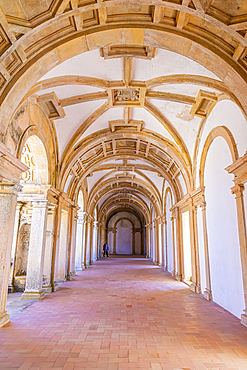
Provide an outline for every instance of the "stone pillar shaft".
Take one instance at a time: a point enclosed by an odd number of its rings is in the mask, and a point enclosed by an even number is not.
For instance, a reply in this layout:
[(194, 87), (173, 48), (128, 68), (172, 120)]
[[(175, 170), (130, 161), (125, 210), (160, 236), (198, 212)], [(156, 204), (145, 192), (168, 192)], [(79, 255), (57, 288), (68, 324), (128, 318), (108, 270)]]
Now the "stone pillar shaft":
[(191, 204), (190, 205), (189, 210), (190, 225), (190, 229), (191, 251), (191, 256), (192, 278), (192, 283), (190, 287), (192, 291), (199, 293), (201, 292), (200, 285), (200, 275), (199, 258), (198, 245), (197, 224), (197, 216), (196, 211), (197, 211), (196, 207)]
[(113, 254), (116, 254), (116, 236), (117, 230), (118, 229), (114, 228), (113, 233)]
[(241, 316), (241, 323), (247, 327), (247, 242), (246, 225), (245, 212), (243, 195), (244, 189), (244, 185), (236, 185), (231, 189), (233, 194), (235, 194), (237, 210), (238, 225), (239, 237), (240, 250), (242, 270), (243, 279), (244, 297), (245, 307), (244, 312)]
[(40, 299), (44, 297), (44, 293), (42, 289), (43, 275), (44, 257), (45, 245), (47, 221), (48, 202), (47, 199), (37, 200), (31, 202), (33, 207), (30, 240), (28, 257), (27, 272), (25, 292), (22, 295), (22, 299), (32, 300)]
[(45, 248), (44, 265), (44, 269), (43, 273), (44, 277), (43, 286), (43, 291), (49, 293), (52, 291), (51, 277), (52, 265), (53, 250), (54, 244), (54, 230), (55, 214), (56, 206), (51, 206), (53, 207), (49, 207), (48, 211), (47, 220), (47, 228), (46, 235)]
[(23, 205), (23, 203), (17, 203), (16, 208), (14, 226), (14, 231), (12, 247), (11, 259), (12, 265), (10, 268), (9, 287), (9, 289), (12, 291), (10, 292), (14, 292), (14, 277), (16, 265), (16, 257), (18, 242), (19, 233), (20, 225), (21, 212)]
[(11, 250), (13, 240), (14, 224), (16, 205), (17, 196), (18, 192), (22, 188), (18, 185), (7, 185), (2, 184), (0, 187), (0, 211), (1, 215), (0, 220), (0, 236), (1, 234), (0, 243), (0, 327), (6, 324), (9, 320), (9, 316), (6, 311), (6, 304), (8, 288), (8, 284), (10, 268)]
[(150, 258), (150, 226), (148, 225), (146, 225), (146, 258)]
[(204, 297), (208, 300), (212, 300), (211, 282), (210, 271), (209, 255), (208, 246), (207, 226), (206, 217), (206, 202), (204, 202), (200, 204), (200, 206), (202, 210), (203, 230), (204, 249), (205, 261), (205, 270), (206, 286), (204, 292)]
[(175, 251), (176, 247), (175, 238), (175, 234), (174, 219), (175, 218), (171, 217), (172, 227), (172, 244), (173, 250), (172, 248), (173, 252), (173, 263), (172, 276), (176, 276), (176, 255)]
[(132, 230), (132, 255), (135, 255), (135, 231), (133, 227)]
[(87, 215), (85, 215), (85, 219), (83, 229), (83, 255), (84, 269), (86, 269), (88, 267), (87, 262), (87, 242), (88, 232), (87, 227), (88, 225), (86, 219), (87, 219)]

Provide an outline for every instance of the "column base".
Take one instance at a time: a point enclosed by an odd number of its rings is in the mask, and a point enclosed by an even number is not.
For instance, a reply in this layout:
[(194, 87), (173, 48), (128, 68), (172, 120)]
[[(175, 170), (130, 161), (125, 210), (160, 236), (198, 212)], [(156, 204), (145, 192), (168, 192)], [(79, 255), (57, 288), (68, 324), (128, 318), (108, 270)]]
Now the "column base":
[(58, 290), (59, 288), (59, 284), (56, 282), (54, 282), (52, 286), (52, 292), (54, 292)]
[(8, 315), (6, 311), (0, 315), (0, 328), (5, 325), (10, 321), (9, 318), (10, 317), (9, 314)]
[(195, 294), (196, 290), (196, 285), (193, 281), (190, 285), (189, 283), (190, 290), (192, 290)]
[(52, 286), (50, 285), (45, 285), (47, 286), (42, 286), (42, 289), (44, 293), (51, 293), (52, 291)]
[(241, 315), (241, 321), (240, 321), (242, 325), (245, 325), (243, 326), (247, 327), (247, 314), (245, 313)]
[(176, 278), (178, 281), (182, 281), (182, 274), (180, 274), (176, 273)]
[(176, 275), (176, 273), (174, 269), (172, 272), (172, 276), (175, 277)]
[(73, 279), (74, 275), (74, 274), (72, 271), (67, 277), (68, 278), (65, 280), (70, 281)]
[(200, 285), (196, 285), (196, 293), (201, 294), (201, 286)]
[(212, 299), (212, 294), (211, 290), (210, 290), (206, 288), (204, 291), (204, 298), (208, 300), (209, 301), (213, 300)]
[(21, 297), (21, 300), (39, 300), (45, 297), (45, 295), (44, 291), (41, 291), (37, 292), (24, 292)]
[(75, 274), (76, 274), (82, 271), (83, 268), (81, 267), (79, 267), (75, 269)]

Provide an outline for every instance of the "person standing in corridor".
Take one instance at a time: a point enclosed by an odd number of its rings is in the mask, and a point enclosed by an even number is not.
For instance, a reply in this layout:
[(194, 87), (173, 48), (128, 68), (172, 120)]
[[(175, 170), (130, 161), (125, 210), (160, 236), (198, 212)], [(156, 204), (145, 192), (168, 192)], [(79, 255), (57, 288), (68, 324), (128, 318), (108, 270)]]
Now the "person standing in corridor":
[(105, 254), (108, 258), (108, 252), (109, 248), (107, 243), (106, 242), (103, 246), (103, 250), (104, 254), (103, 252), (103, 257), (105, 257)]

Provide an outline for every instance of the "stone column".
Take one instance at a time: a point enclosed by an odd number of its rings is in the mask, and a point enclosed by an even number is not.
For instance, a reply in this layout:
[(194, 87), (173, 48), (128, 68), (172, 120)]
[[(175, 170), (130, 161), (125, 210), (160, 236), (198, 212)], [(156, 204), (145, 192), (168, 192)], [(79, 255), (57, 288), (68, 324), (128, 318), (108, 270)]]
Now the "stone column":
[(206, 202), (202, 202), (200, 205), (202, 211), (203, 229), (204, 248), (205, 262), (205, 274), (206, 286), (204, 292), (204, 297), (208, 300), (212, 300), (211, 282), (210, 271), (209, 257), (208, 246), (207, 226), (206, 219)]
[(87, 261), (87, 245), (88, 229), (87, 225), (88, 227), (87, 221), (88, 215), (85, 211), (84, 214), (84, 218), (83, 235), (83, 253), (84, 259), (83, 257), (84, 268), (85, 270), (88, 266)]
[(117, 228), (115, 228), (117, 227), (113, 228), (113, 254), (116, 254), (116, 238)]
[(89, 249), (89, 265), (92, 265), (93, 263), (93, 222), (94, 220), (91, 216), (90, 219), (90, 226), (89, 224), (90, 230), (90, 238), (88, 239), (89, 243), (88, 247)]
[(59, 286), (57, 282), (58, 276), (58, 269), (59, 249), (59, 243), (60, 227), (61, 221), (62, 207), (61, 202), (58, 202), (55, 213), (54, 228), (53, 249), (52, 255), (51, 276), (51, 283), (52, 291), (54, 292), (59, 289)]
[(102, 231), (102, 226), (100, 223), (98, 226), (97, 244), (97, 259), (98, 261), (101, 257), (101, 247)]
[(93, 243), (92, 258), (92, 262), (95, 262), (97, 259), (98, 240), (98, 221), (94, 221), (93, 224)]
[(14, 292), (14, 275), (16, 263), (16, 257), (18, 242), (19, 233), (20, 225), (20, 221), (21, 211), (24, 204), (22, 203), (17, 203), (16, 208), (14, 226), (14, 231), (12, 247), (11, 260), (10, 270), (9, 283), (9, 290), (10, 292)]
[(200, 268), (199, 249), (198, 232), (197, 213), (197, 206), (194, 206), (193, 209), (194, 228), (194, 237), (195, 247), (195, 251), (196, 277), (196, 293), (201, 293), (201, 285)]
[(150, 224), (147, 224), (146, 227), (146, 258), (150, 258)]
[(9, 316), (6, 311), (6, 303), (7, 297), (9, 276), (10, 268), (11, 254), (11, 250), (13, 239), (14, 225), (16, 206), (16, 202), (18, 193), (21, 189), (21, 185), (14, 185), (0, 184), (0, 236), (1, 234), (0, 243), (0, 328), (4, 325), (9, 322)]
[(35, 300), (40, 299), (44, 297), (44, 293), (42, 289), (43, 278), (44, 256), (46, 235), (47, 221), (48, 203), (47, 199), (41, 199), (37, 200), (34, 200), (31, 202), (33, 207), (29, 249), (28, 257), (27, 272), (25, 292), (22, 295), (21, 300)]
[(171, 217), (172, 229), (172, 243), (173, 259), (173, 263), (172, 276), (176, 276), (176, 257), (175, 250), (176, 246), (175, 239), (175, 234), (174, 219), (175, 218)]
[(144, 255), (144, 240), (145, 230), (142, 226), (141, 231), (141, 255)]
[(71, 207), (70, 216), (70, 223), (69, 242), (69, 258), (68, 265), (67, 280), (71, 280), (75, 274), (75, 262), (76, 242), (77, 222), (77, 211), (76, 207)]
[(132, 255), (135, 255), (135, 229), (133, 226), (132, 231)]
[(160, 225), (160, 218), (158, 219), (156, 219), (156, 265), (160, 265), (161, 264), (160, 247), (160, 235), (159, 231)]
[(91, 216), (88, 216), (88, 218), (86, 224), (86, 235), (85, 252), (85, 256), (84, 265), (86, 269), (91, 263), (91, 241), (92, 237), (91, 230), (92, 232), (91, 220)]
[(238, 225), (239, 237), (240, 250), (242, 270), (243, 280), (244, 295), (245, 307), (244, 312), (241, 316), (241, 323), (247, 327), (247, 244), (246, 227), (245, 212), (243, 195), (244, 189), (244, 185), (239, 184), (230, 189), (232, 190), (232, 194), (236, 194), (235, 195), (237, 210)]
[(195, 211), (196, 207), (194, 206), (193, 205), (191, 200), (189, 207), (189, 213), (190, 231), (191, 251), (191, 257), (192, 277), (192, 284), (190, 285), (190, 289), (194, 292), (200, 292), (200, 272), (198, 275), (199, 269), (199, 264), (198, 266), (199, 261), (198, 254), (198, 247), (197, 226), (197, 222), (195, 222)]
[(83, 268), (83, 239), (84, 217), (84, 213), (80, 211), (78, 213), (77, 225), (76, 240), (76, 245), (75, 264), (75, 271), (81, 271)]
[(180, 281), (182, 281), (182, 264), (181, 237), (181, 232), (180, 217), (180, 213), (178, 208), (176, 207), (173, 211), (173, 218), (176, 219), (176, 231), (175, 233), (176, 237), (177, 255), (177, 265), (176, 278)]
[(61, 213), (59, 233), (59, 245), (58, 250), (57, 267), (57, 271), (56, 282), (60, 283), (65, 281), (67, 280), (67, 276), (68, 248), (68, 232), (69, 216), (68, 211), (67, 211), (63, 209), (62, 208)]
[(53, 251), (54, 241), (54, 225), (55, 217), (56, 205), (52, 205), (48, 207), (47, 222), (47, 228), (46, 233), (45, 250), (44, 263), (44, 267), (43, 276), (44, 274), (43, 284), (42, 288), (45, 293), (50, 293), (52, 290), (51, 278), (52, 262)]
[(167, 229), (167, 221), (165, 216), (163, 216), (162, 219), (163, 224), (162, 225), (162, 245), (164, 245), (164, 270), (167, 271), (168, 269), (168, 246)]

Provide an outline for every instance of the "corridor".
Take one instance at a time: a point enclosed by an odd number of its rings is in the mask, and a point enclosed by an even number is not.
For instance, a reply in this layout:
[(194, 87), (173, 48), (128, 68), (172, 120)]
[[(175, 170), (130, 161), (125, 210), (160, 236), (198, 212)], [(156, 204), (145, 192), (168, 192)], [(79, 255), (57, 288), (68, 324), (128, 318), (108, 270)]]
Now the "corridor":
[(4, 327), (0, 329), (0, 369), (41, 370), (54, 369), (58, 370), (101, 369), (111, 370), (140, 369), (200, 370), (205, 369), (215, 369), (247, 370), (247, 328), (241, 325), (238, 319), (213, 302), (206, 301), (201, 295), (191, 292), (184, 283), (179, 282), (144, 258), (110, 258), (99, 260), (91, 267), (81, 272), (70, 282), (63, 283), (58, 291), (33, 304)]

